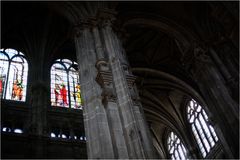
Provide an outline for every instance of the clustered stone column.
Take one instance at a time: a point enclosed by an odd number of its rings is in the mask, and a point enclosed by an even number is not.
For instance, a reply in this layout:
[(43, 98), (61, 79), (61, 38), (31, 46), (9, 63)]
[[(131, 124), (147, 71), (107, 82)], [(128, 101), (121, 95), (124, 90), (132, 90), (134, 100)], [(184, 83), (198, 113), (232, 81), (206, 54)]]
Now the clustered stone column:
[(106, 114), (106, 112), (102, 103), (101, 93), (101, 89), (95, 79), (97, 76), (97, 69), (95, 68), (95, 64), (97, 60), (95, 49), (94, 39), (91, 28), (92, 27), (91, 23), (82, 21), (76, 29), (75, 44), (76, 45), (77, 59), (79, 66), (79, 70), (81, 87), (81, 91), (84, 102), (84, 108), (83, 113), (84, 119), (85, 133), (87, 138), (87, 142), (88, 158), (114, 158), (114, 154), (113, 149), (111, 135), (109, 130), (109, 126)]
[(216, 67), (211, 58), (208, 48), (203, 47), (199, 45), (195, 45), (192, 51), (185, 55), (184, 59), (184, 63), (193, 75), (193, 79), (196, 81), (203, 96), (206, 101), (208, 108), (214, 116), (214, 118), (212, 118), (213, 126), (216, 125), (215, 128), (226, 152), (234, 157), (228, 157), (231, 158), (236, 157), (236, 155), (239, 152), (233, 149), (238, 147), (238, 141), (236, 141), (236, 137), (238, 137), (238, 124), (239, 120), (238, 113), (238, 106), (232, 98), (229, 93), (226, 85), (224, 82), (223, 78)]
[(103, 10), (98, 12), (97, 16), (93, 19), (89, 19), (86, 21), (82, 21), (76, 30), (77, 32), (75, 37), (76, 49), (80, 75), (80, 80), (84, 102), (84, 121), (87, 140), (88, 158), (155, 158), (155, 154), (148, 127), (144, 118), (142, 107), (139, 101), (136, 88), (134, 84), (135, 78), (129, 70), (129, 66), (123, 49), (120, 41), (112, 29), (112, 22), (114, 19), (114, 12), (107, 10)]

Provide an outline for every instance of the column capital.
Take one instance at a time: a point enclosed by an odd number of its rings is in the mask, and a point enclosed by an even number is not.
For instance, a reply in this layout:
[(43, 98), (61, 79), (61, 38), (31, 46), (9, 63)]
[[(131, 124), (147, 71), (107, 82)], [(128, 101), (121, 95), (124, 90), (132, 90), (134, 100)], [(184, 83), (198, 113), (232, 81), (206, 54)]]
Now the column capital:
[(73, 30), (73, 35), (79, 37), (82, 31), (86, 29), (87, 29), (91, 30), (92, 28), (97, 26), (98, 23), (96, 18), (92, 17), (91, 18), (83, 19), (85, 20), (81, 19), (74, 25)]
[(98, 25), (102, 27), (109, 26), (111, 26), (113, 22), (114, 20), (115, 22), (116, 18), (115, 16), (117, 12), (113, 10), (109, 9), (99, 9), (97, 13), (96, 18), (98, 22)]

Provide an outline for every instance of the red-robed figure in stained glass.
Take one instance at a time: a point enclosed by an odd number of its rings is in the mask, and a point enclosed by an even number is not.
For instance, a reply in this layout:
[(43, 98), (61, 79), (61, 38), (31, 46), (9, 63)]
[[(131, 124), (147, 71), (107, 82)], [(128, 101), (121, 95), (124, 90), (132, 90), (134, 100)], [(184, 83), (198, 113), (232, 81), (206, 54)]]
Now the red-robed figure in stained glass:
[(67, 100), (67, 91), (64, 84), (63, 84), (61, 89), (60, 92), (61, 97), (63, 102), (63, 106), (66, 105), (68, 105)]
[(1, 78), (0, 80), (0, 94), (2, 93), (3, 87), (3, 83)]

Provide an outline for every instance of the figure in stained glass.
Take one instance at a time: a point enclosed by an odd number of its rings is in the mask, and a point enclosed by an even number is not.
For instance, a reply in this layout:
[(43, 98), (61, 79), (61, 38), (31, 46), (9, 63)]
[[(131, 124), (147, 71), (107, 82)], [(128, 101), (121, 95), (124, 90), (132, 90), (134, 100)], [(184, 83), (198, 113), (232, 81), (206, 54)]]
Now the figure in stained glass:
[(60, 86), (57, 84), (55, 84), (54, 92), (55, 94), (55, 100), (56, 106), (58, 103), (58, 102), (60, 94)]
[(22, 91), (23, 93), (23, 88), (22, 83), (17, 80), (15, 80), (13, 84), (12, 93), (12, 99), (15, 100), (22, 100), (22, 96), (23, 94)]
[(76, 95), (73, 97), (76, 97), (76, 106), (74, 107), (78, 108), (82, 108), (82, 104), (81, 95), (80, 85), (78, 83), (76, 86), (76, 90), (74, 95)]
[(63, 106), (68, 105), (67, 100), (67, 92), (66, 88), (64, 84), (62, 84), (62, 88), (60, 89), (60, 93), (62, 100), (62, 102)]
[(1, 50), (0, 55), (0, 91), (2, 94), (2, 98), (4, 99), (21, 101), (25, 101), (26, 99), (27, 78), (28, 66), (27, 62), (22, 53), (17, 51), (13, 49), (4, 49), (6, 50)]
[(67, 107), (77, 109), (82, 109), (82, 103), (80, 87), (78, 73), (76, 69), (77, 68), (75, 63), (70, 60), (64, 59), (57, 59), (51, 68), (51, 102), (52, 106), (65, 107)]
[(1, 77), (0, 79), (0, 94), (2, 94), (3, 86), (3, 81)]
[(1, 74), (0, 77), (0, 95), (2, 95), (4, 89), (5, 79), (6, 76)]

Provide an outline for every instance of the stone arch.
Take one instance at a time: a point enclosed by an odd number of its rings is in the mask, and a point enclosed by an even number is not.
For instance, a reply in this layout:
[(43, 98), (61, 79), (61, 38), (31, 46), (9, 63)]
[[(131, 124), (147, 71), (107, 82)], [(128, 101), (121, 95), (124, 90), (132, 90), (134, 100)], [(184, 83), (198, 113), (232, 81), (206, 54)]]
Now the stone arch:
[[(152, 101), (152, 105), (150, 102), (145, 103), (145, 96), (142, 100), (142, 102), (146, 117), (147, 121), (154, 127), (152, 129), (160, 124), (165, 125), (161, 128), (164, 130), (158, 138), (162, 141), (162, 145), (166, 148), (164, 140), (166, 138), (165, 131), (171, 130), (178, 134), (184, 142), (184, 144), (190, 153), (190, 154), (194, 154), (192, 150), (196, 150), (196, 146), (192, 140), (193, 138), (189, 129), (187, 121), (185, 119), (186, 106), (183, 105), (185, 101), (186, 97), (191, 97), (198, 100), (202, 104), (206, 106), (206, 104), (200, 93), (193, 87), (182, 80), (168, 73), (162, 71), (149, 68), (132, 68), (133, 74), (139, 77), (143, 76), (147, 73), (149, 76), (153, 76), (157, 77), (158, 81), (151, 80), (143, 82), (146, 87), (152, 87), (150, 83), (154, 84), (153, 87), (158, 90), (164, 89), (168, 89), (174, 92), (179, 93), (183, 95), (183, 99), (181, 101), (179, 105), (176, 109), (181, 115), (177, 115), (170, 110), (166, 110), (162, 109), (164, 104), (158, 106), (158, 102), (155, 100)], [(195, 155), (191, 155), (193, 159)], [(165, 105), (169, 105), (166, 102)], [(141, 92), (141, 89), (138, 90)], [(140, 94), (141, 99), (142, 95)], [(147, 96), (153, 98), (153, 97)]]

